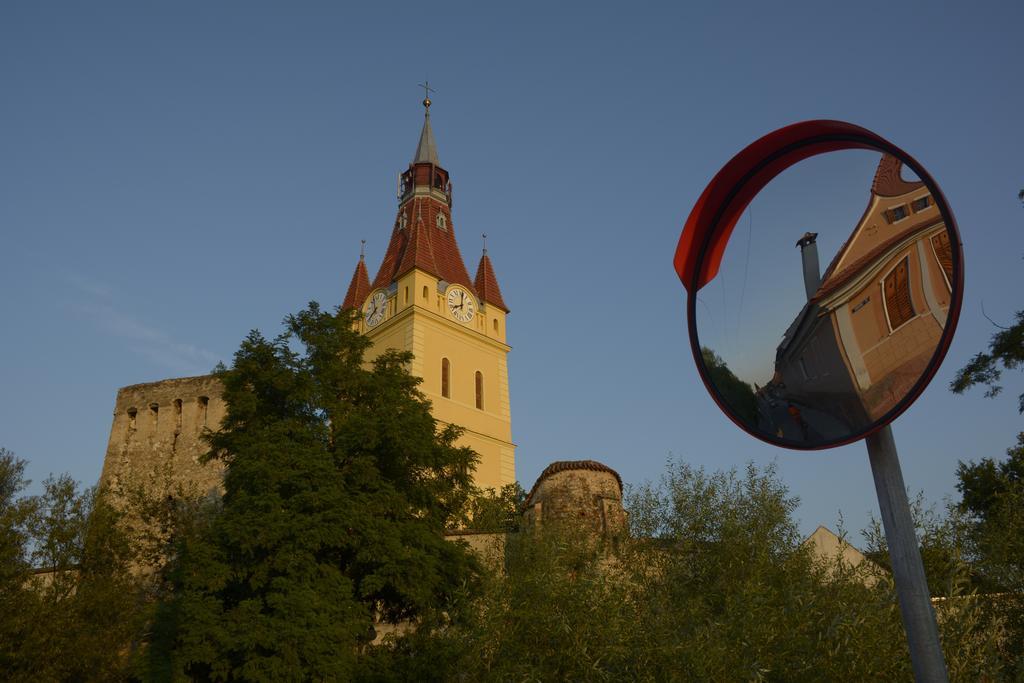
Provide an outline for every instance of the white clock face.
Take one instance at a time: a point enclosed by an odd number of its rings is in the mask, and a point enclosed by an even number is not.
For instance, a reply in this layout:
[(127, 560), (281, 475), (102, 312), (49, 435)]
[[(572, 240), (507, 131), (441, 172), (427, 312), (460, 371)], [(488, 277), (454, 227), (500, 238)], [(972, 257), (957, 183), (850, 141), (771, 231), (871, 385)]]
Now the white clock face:
[(474, 296), (469, 292), (461, 287), (453, 286), (447, 290), (446, 300), (448, 307), (453, 317), (457, 320), (464, 323), (469, 322), (475, 314), (476, 304)]
[(373, 327), (382, 321), (387, 309), (387, 297), (384, 291), (377, 291), (371, 296), (366, 305), (365, 316), (365, 320), (368, 327)]

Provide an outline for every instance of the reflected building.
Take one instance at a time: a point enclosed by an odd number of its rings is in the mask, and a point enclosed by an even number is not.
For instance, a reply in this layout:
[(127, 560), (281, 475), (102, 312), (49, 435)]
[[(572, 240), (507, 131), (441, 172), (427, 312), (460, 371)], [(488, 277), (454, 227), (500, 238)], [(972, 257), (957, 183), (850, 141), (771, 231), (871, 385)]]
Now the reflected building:
[(809, 300), (788, 329), (777, 349), (774, 379), (758, 393), (761, 428), (770, 428), (779, 436), (807, 441), (838, 438), (863, 429), (889, 411), (906, 395), (922, 375), (939, 342), (948, 315), (952, 286), (952, 252), (948, 232), (933, 197), (923, 182), (902, 179), (902, 161), (884, 154), (877, 167), (866, 210), (817, 283), (811, 282), (817, 270), (815, 235), (809, 233), (798, 243), (803, 253)]

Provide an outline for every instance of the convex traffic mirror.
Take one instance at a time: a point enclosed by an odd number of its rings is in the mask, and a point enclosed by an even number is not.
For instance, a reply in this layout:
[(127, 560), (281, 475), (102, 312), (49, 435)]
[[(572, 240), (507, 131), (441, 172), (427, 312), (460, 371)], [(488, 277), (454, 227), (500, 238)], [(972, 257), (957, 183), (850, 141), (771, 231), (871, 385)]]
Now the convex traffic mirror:
[(763, 440), (789, 448), (821, 449), (860, 439), (892, 421), (919, 395), (934, 374), (951, 340), (961, 304), (962, 282), (960, 241), (953, 216), (936, 182), (911, 156), (865, 129), (835, 121), (814, 121), (783, 128), (748, 147), (723, 168), (704, 192), (687, 221), (676, 255), (675, 266), (688, 292), (688, 320), (691, 342), (700, 374), (715, 401), (742, 429)]

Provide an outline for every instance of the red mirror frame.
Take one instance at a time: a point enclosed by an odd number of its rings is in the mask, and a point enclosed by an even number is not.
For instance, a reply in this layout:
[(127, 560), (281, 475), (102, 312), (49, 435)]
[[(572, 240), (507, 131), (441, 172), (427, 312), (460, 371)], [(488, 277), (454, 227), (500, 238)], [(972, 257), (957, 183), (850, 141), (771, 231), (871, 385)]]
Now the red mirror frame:
[[(674, 256), (674, 268), (688, 293), (687, 314), (691, 348), (698, 371), (709, 393), (724, 413), (739, 427), (756, 438), (778, 446), (799, 450), (822, 450), (858, 441), (881, 429), (901, 414), (918, 398), (937, 371), (950, 345), (960, 314), (964, 286), (962, 245), (955, 218), (939, 186), (928, 172), (913, 157), (872, 131), (846, 122), (830, 120), (813, 120), (790, 125), (767, 134), (736, 154), (713, 178), (698, 199), (684, 225)], [(807, 447), (754, 432), (733, 414), (708, 377), (701, 361), (696, 325), (696, 293), (717, 275), (725, 249), (735, 225), (751, 201), (769, 182), (788, 168), (809, 157), (846, 149), (863, 149), (887, 152), (903, 161), (931, 191), (948, 230), (952, 235), (954, 280), (947, 322), (935, 352), (922, 375), (902, 401), (867, 429), (845, 440)]]

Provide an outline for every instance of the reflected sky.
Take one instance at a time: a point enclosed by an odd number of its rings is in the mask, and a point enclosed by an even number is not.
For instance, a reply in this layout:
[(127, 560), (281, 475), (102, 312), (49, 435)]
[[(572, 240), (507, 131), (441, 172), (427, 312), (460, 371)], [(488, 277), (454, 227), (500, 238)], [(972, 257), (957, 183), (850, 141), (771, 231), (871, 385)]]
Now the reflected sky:
[(915, 177), (909, 177), (896, 157), (873, 152), (837, 152), (803, 161), (764, 189), (731, 236), (719, 277), (701, 293), (697, 310), (698, 333), (704, 370), (735, 417), (763, 437), (807, 448), (840, 443), (870, 429), (902, 404), (928, 368), (948, 320), (954, 276), (951, 247), (956, 236), (948, 234), (930, 190)]
[(800, 251), (795, 242), (806, 232), (816, 232), (820, 266), (822, 273), (849, 236), (869, 201), (871, 185), (881, 154), (866, 150), (845, 150), (809, 158), (784, 171), (758, 194), (738, 222), (728, 244), (717, 276), (698, 292), (697, 325), (701, 345), (711, 347), (742, 380), (764, 386), (773, 376), (776, 349), (784, 333), (806, 300)]

